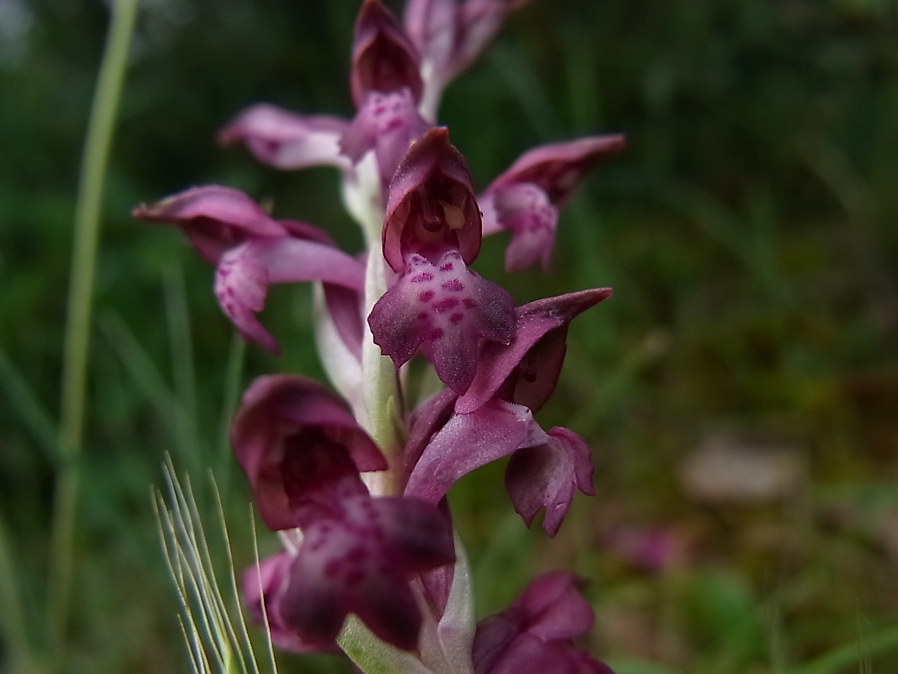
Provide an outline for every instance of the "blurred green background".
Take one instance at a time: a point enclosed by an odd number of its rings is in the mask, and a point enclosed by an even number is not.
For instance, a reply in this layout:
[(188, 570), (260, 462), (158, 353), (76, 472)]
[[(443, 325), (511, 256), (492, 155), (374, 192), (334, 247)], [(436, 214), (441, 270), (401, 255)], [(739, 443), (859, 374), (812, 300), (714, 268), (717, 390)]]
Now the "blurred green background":
[[(474, 565), (480, 615), (499, 610), (540, 570), (569, 566), (592, 581), (587, 591), (598, 617), (585, 645), (624, 674), (898, 672), (898, 147), (898, 4), (892, 0), (602, 0), (534, 0), (512, 18), (487, 56), (447, 89), (441, 114), (481, 188), (532, 145), (600, 132), (626, 132), (629, 148), (594, 171), (562, 214), (552, 274), (506, 275), (501, 268), (505, 239), (487, 240), (477, 269), (510, 289), (518, 302), (587, 287), (614, 286), (614, 298), (574, 322), (562, 383), (539, 421), (571, 427), (595, 448), (597, 498), (579, 497), (556, 540), (523, 528), (499, 485), (502, 466), (491, 466), (457, 485), (452, 501)], [(174, 230), (133, 221), (130, 209), (195, 184), (225, 183), (274, 204), (275, 215), (314, 222), (354, 251), (362, 240), (340, 207), (337, 176), (327, 169), (282, 173), (260, 166), (242, 150), (216, 147), (214, 132), (247, 104), (266, 100), (300, 112), (352, 115), (347, 76), (355, 1), (144, 0), (138, 20), (105, 191), (90, 368), (88, 421), (79, 502), (73, 612), (62, 668), (65, 672), (187, 672), (175, 597), (163, 562), (150, 496), (168, 451), (181, 475), (190, 474), (204, 513), (211, 503), (206, 469), (212, 466), (221, 487), (238, 566), (252, 561), (247, 491), (221, 440), (226, 374), (239, 351), (211, 291), (211, 270)], [(106, 4), (90, 0), (0, 0), (0, 511), (13, 568), (0, 570), (23, 604), (21, 628), (38, 654), (47, 648), (44, 609), (56, 427), (74, 203), (84, 132), (108, 19)], [(263, 319), (285, 348), (281, 359), (248, 347), (241, 379), (279, 370), (321, 376), (311, 340), (309, 288), (274, 288)], [(349, 671), (338, 659), (284, 657), (282, 671)], [(259, 532), (263, 553), (277, 547), (273, 535)], [(6, 631), (0, 656), (13, 673)]]

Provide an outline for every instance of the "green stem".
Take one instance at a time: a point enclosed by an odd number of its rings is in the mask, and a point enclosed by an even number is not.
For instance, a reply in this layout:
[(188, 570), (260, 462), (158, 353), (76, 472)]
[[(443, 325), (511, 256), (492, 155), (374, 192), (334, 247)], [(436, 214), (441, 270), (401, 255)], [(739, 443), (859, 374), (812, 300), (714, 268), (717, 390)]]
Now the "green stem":
[[(403, 445), (398, 428), (398, 419), (402, 405), (397, 372), (390, 358), (384, 355), (374, 341), (366, 321), (362, 357), (362, 370), (365, 404), (367, 415), (365, 422), (366, 429), (385, 454), (392, 465)], [(379, 250), (375, 249), (369, 253), (366, 274), (365, 302), (366, 306), (365, 315), (369, 315), (374, 304), (386, 292), (385, 271), (385, 261)], [(378, 495), (385, 495), (397, 492), (399, 486), (391, 483), (399, 471), (389, 470), (383, 477), (385, 481), (378, 490)]]
[(227, 497), (229, 493), (231, 468), (234, 461), (231, 451), (230, 429), (235, 410), (239, 400), (244, 367), (245, 349), (245, 343), (242, 337), (234, 331), (228, 356), (219, 428), (219, 434), (216, 451), (219, 464), (219, 480), (221, 492)]
[(12, 664), (12, 671), (32, 674), (38, 671), (32, 652), (26, 629), (27, 624), (17, 581), (21, 577), (17, 575), (6, 532), (5, 524), (0, 517), (0, 604), (5, 608), (0, 614), (4, 633), (8, 640), (9, 660)]
[(75, 518), (79, 479), (78, 466), (83, 434), (88, 354), (96, 255), (103, 187), (111, 141), (137, 8), (137, 0), (116, 0), (112, 5), (112, 17), (91, 110), (82, 161), (74, 224), (74, 243), (70, 283), (61, 392), (61, 412), (59, 442), (62, 461), (57, 478), (52, 528), (47, 612), (49, 633), (52, 645), (58, 650), (62, 645), (67, 620), (73, 561)]

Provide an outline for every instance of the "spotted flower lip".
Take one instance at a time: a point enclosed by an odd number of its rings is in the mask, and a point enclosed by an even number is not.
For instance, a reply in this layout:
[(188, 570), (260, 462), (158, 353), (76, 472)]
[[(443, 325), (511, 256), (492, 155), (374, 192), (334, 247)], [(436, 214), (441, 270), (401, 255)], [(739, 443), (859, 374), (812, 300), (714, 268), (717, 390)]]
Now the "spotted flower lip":
[(417, 647), (422, 618), (416, 599), (408, 581), (412, 576), (453, 562), (455, 558), (450, 523), (438, 509), (419, 500), (395, 497), (383, 498), (353, 496), (342, 499), (338, 510), (330, 516), (317, 519), (304, 528), (304, 537), (292, 566), (279, 610), (284, 623), (305, 641), (328, 646), (336, 638), (348, 613), (354, 613), (382, 640), (404, 650), (413, 650)]
[(286, 550), (263, 560), (243, 572), (240, 579), (241, 588), (247, 610), (257, 623), (266, 625), (273, 644), (279, 648), (297, 653), (324, 652), (338, 652), (339, 649), (335, 641), (326, 642), (323, 638), (312, 641), (304, 638), (288, 625), (281, 614), (284, 592), (295, 557)]
[(361, 8), (355, 25), (350, 82), (353, 100), (357, 108), (361, 108), (371, 92), (390, 93), (405, 88), (409, 89), (415, 102), (419, 101), (424, 86), (419, 71), (419, 54), (396, 17), (378, 0), (366, 0)]
[(406, 255), (406, 270), (394, 286), (383, 295), (373, 307), (368, 320), (374, 340), (384, 355), (389, 355), (397, 368), (412, 358), (420, 348), (427, 359), (432, 363), (439, 378), (457, 393), (464, 393), (470, 386), (476, 374), (478, 349), (482, 340), (507, 344), (514, 335), (514, 301), (510, 294), (499, 286), (484, 279), (466, 267), (458, 251), (450, 250), (443, 255), (435, 265), (419, 254)]
[(583, 635), (591, 628), (594, 618), (592, 610), (581, 594), (583, 581), (566, 572), (553, 572), (537, 577), (505, 611), (485, 619), (478, 624), (473, 649), (474, 674), (541, 674), (546, 671), (559, 672), (566, 674), (614, 674), (609, 667), (576, 648), (572, 640)]
[(448, 250), (457, 249), (466, 265), (472, 263), (479, 253), (481, 241), (481, 216), (474, 194), (470, 175), (462, 155), (449, 142), (447, 129), (443, 126), (431, 129), (411, 146), (391, 181), (382, 234), (383, 254), (391, 268), (399, 274), (405, 270), (405, 254), (419, 253), (434, 262)]
[(295, 652), (332, 652), (337, 650), (335, 639), (349, 613), (355, 613), (381, 639), (399, 648), (415, 650), (423, 616), (407, 579), (414, 574), (437, 569), (455, 560), (449, 521), (438, 509), (416, 500), (399, 498), (374, 498), (358, 495), (342, 499), (338, 511), (309, 522), (295, 551), (278, 553), (244, 572), (241, 581), (248, 610), (259, 623), (267, 623), (273, 644)]
[(223, 128), (217, 136), (218, 142), (224, 145), (244, 143), (253, 155), (262, 162), (281, 169), (298, 169), (322, 165), (331, 165), (346, 170), (351, 166), (349, 160), (341, 153), (339, 143), (348, 126), (348, 122), (336, 117), (325, 115), (302, 116), (269, 104), (257, 104), (245, 110)]

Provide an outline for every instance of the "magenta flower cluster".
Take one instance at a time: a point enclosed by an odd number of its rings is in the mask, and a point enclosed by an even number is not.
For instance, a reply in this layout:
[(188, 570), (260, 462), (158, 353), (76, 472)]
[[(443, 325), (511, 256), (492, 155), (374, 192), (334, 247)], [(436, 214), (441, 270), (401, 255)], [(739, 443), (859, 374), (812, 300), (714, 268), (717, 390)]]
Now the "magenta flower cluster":
[[(504, 482), (515, 509), (529, 527), (541, 510), (546, 534), (555, 536), (577, 491), (593, 495), (591, 451), (576, 433), (561, 427), (545, 430), (532, 418), (553, 393), (564, 358), (568, 326), (575, 316), (611, 296), (608, 288), (590, 289), (516, 306), (509, 292), (471, 270), (484, 235), (511, 232), (504, 263), (510, 272), (550, 263), (558, 212), (591, 166), (624, 146), (622, 136), (597, 136), (533, 149), (477, 194), (463, 156), (450, 142), (447, 129), (434, 124), (443, 87), (478, 56), (520, 0), (409, 0), (402, 22), (376, 0), (364, 0), (356, 22), (350, 83), (356, 114), (352, 120), (295, 114), (264, 104), (249, 108), (219, 133), (222, 143), (243, 143), (259, 160), (286, 170), (328, 164), (340, 170), (345, 206), (360, 223), (369, 248), (361, 256), (341, 252), (326, 233), (303, 222), (275, 219), (248, 196), (225, 186), (200, 186), (135, 210), (136, 217), (181, 226), (196, 250), (216, 267), (214, 288), (222, 310), (245, 338), (277, 353), (278, 343), (258, 319), (270, 284), (315, 282), (318, 351), (337, 393), (310, 379), (291, 375), (261, 376), (246, 390), (231, 429), (234, 452), (249, 481), (261, 519), (282, 537), (284, 550), (245, 573), (243, 587), (248, 608), (268, 629), (276, 645), (299, 652), (345, 649), (364, 671), (373, 643), (392, 653), (395, 671), (529, 674), (544, 671), (607, 674), (611, 670), (573, 645), (591, 626), (593, 615), (573, 574), (561, 571), (536, 578), (506, 611), (474, 624), (469, 576), (460, 540), (454, 533), (446, 493), (459, 478), (489, 462), (510, 456)], [(444, 387), (416, 407), (408, 398), (406, 363), (418, 354), (428, 361)], [(347, 646), (349, 630), (359, 638)]]

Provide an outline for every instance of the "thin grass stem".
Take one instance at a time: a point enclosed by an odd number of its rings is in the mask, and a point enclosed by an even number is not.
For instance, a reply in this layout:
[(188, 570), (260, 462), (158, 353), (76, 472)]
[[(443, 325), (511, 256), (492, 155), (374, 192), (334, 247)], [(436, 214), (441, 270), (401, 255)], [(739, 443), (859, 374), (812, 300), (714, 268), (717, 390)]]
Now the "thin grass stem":
[(230, 429), (233, 414), (239, 398), (243, 374), (245, 355), (245, 343), (241, 336), (235, 331), (232, 338), (228, 356), (220, 418), (219, 433), (216, 450), (219, 464), (217, 473), (222, 492), (227, 495), (230, 489), (230, 478), (233, 459), (231, 454)]
[(74, 225), (74, 242), (69, 293), (61, 392), (59, 447), (64, 460), (58, 470), (51, 535), (51, 550), (47, 602), (48, 630), (57, 661), (60, 659), (69, 610), (74, 552), (75, 517), (79, 484), (78, 461), (82, 447), (92, 304), (102, 196), (108, 158), (137, 10), (137, 0), (117, 0), (112, 5), (112, 17), (91, 110), (81, 167)]
[(4, 608), (0, 615), (0, 622), (9, 652), (9, 661), (12, 665), (12, 670), (24, 674), (34, 674), (37, 670), (36, 662), (28, 636), (26, 617), (19, 590), (17, 570), (8, 540), (5, 523), (0, 516), (0, 603)]

